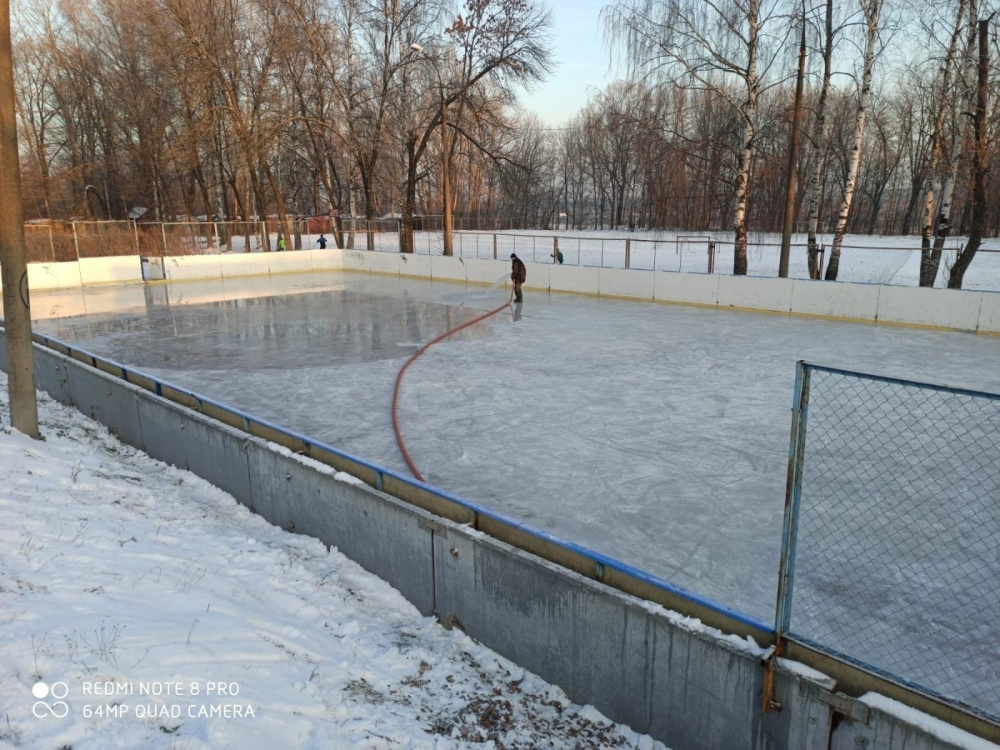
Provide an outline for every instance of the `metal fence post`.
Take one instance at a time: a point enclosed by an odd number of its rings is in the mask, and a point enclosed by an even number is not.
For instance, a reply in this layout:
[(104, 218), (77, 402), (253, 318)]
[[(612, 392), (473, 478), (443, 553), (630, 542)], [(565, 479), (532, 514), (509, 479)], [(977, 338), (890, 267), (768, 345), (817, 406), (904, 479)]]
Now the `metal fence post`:
[(496, 260), (498, 259), (497, 246), (497, 234), (493, 233), (492, 237), (493, 251), (493, 259)]
[(631, 238), (626, 238), (625, 243), (625, 268), (628, 269), (630, 268), (630, 258), (631, 242)]
[(714, 240), (709, 240), (708, 245), (708, 274), (714, 274), (715, 241)]
[(80, 255), (78, 238), (77, 229), (77, 225), (76, 221), (71, 223), (73, 231), (74, 243), (78, 264), (80, 259)]
[(792, 598), (793, 590), (796, 546), (802, 483), (802, 475), (805, 450), (809, 394), (810, 370), (806, 362), (798, 361), (796, 371), (786, 489), (775, 620), (775, 630), (779, 645), (783, 636), (790, 628)]
[(552, 256), (554, 264), (558, 264), (559, 247), (558, 236), (553, 236), (553, 254)]

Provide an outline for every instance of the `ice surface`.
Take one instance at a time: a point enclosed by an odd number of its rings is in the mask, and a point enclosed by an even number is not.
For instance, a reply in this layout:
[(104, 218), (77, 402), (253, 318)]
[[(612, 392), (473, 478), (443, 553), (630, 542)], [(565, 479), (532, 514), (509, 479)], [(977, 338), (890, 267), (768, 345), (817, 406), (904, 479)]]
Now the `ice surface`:
[[(509, 313), (472, 327), (430, 350), (406, 373), (399, 417), (410, 450), (429, 482), (768, 620), (773, 610), (787, 458), (794, 362), (801, 359), (861, 370), (1000, 391), (1000, 344), (992, 337), (531, 292), (516, 323)], [(241, 280), (214, 286), (217, 302), (183, 302), (208, 299), (209, 285), (170, 284), (142, 310), (36, 322), (36, 328), (386, 466), (405, 471), (392, 431), (389, 411), (394, 377), (403, 360), (427, 339), (503, 301), (505, 291), (352, 274), (328, 274), (272, 280)]]

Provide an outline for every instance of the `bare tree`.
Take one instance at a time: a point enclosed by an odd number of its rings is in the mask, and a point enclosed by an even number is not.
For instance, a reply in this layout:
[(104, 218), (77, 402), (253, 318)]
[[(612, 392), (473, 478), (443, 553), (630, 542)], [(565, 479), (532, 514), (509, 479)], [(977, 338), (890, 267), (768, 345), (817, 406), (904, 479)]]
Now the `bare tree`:
[(958, 0), (956, 7), (954, 28), (947, 48), (941, 70), (939, 94), (936, 104), (936, 116), (930, 142), (930, 157), (927, 168), (923, 190), (924, 196), (924, 215), (922, 228), (920, 285), (926, 287), (933, 286), (938, 270), (938, 264), (932, 261), (932, 237), (936, 234), (934, 217), (935, 197), (940, 191), (940, 181), (938, 168), (942, 150), (943, 133), (952, 87), (952, 72), (955, 56), (965, 19), (967, 0)]
[(774, 19), (775, 5), (762, 5), (761, 0), (728, 0), (719, 4), (693, 0), (671, 0), (654, 4), (641, 0), (619, 0), (605, 10), (606, 26), (612, 38), (625, 41), (633, 71), (661, 74), (668, 80), (713, 93), (728, 103), (741, 125), (741, 138), (734, 170), (735, 196), (733, 218), (735, 236), (734, 274), (747, 274), (747, 207), (750, 173), (756, 147), (758, 100), (764, 87), (762, 80), (774, 58), (775, 51), (763, 43), (769, 26)]
[(859, 0), (864, 15), (866, 32), (862, 76), (859, 94), (854, 139), (844, 189), (844, 194), (836, 226), (830, 259), (825, 276), (826, 280), (837, 280), (841, 249), (856, 185), (871, 89), (871, 83), (879, 31), (879, 23), (882, 0)]
[(948, 288), (960, 289), (963, 283), (964, 275), (979, 249), (981, 245), (986, 218), (987, 195), (986, 190), (986, 177), (989, 167), (987, 147), (987, 116), (989, 97), (988, 81), (989, 77), (989, 26), (992, 17), (978, 22), (978, 54), (976, 107), (972, 115), (974, 139), (972, 188), (972, 218), (968, 241), (963, 249), (957, 256), (949, 274)]

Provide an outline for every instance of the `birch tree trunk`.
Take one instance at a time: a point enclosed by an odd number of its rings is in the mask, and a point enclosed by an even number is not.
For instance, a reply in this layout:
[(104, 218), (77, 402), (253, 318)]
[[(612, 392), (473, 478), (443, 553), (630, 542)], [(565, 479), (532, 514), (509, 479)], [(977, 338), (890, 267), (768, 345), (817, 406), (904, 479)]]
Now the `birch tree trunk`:
[(939, 175), (939, 165), (942, 149), (942, 135), (951, 87), (953, 62), (964, 21), (967, 0), (959, 0), (956, 15), (955, 25), (946, 54), (943, 66), (940, 93), (937, 105), (937, 112), (931, 139), (930, 155), (923, 188), (924, 196), (924, 220), (922, 230), (921, 255), (921, 265), (919, 283), (921, 287), (932, 287), (937, 274), (937, 264), (932, 264), (931, 253), (932, 238), (935, 234), (934, 210), (935, 196), (941, 192), (941, 183)]
[(974, 142), (973, 162), (972, 216), (968, 242), (956, 258), (948, 278), (948, 289), (961, 289), (965, 273), (980, 247), (986, 222), (986, 205), (987, 201), (986, 174), (989, 168), (987, 150), (987, 111), (989, 95), (988, 81), (989, 67), (989, 19), (978, 21), (978, 68), (976, 105), (973, 117)]
[(841, 249), (856, 186), (870, 94), (871, 81), (878, 35), (881, 0), (860, 0), (865, 16), (867, 30), (863, 72), (855, 130), (855, 134), (842, 204), (838, 217), (831, 254), (825, 277), (829, 281), (836, 281), (838, 274)]
[(819, 271), (817, 267), (818, 246), (817, 239), (818, 220), (822, 193), (823, 167), (825, 161), (826, 141), (826, 108), (832, 72), (833, 32), (832, 22), (833, 14), (833, 0), (827, 0), (825, 18), (825, 43), (823, 55), (823, 65), (824, 69), (816, 121), (814, 140), (816, 157), (812, 177), (809, 200), (808, 233), (808, 266), (810, 278), (819, 279)]
[(736, 178), (736, 203), (734, 220), (735, 226), (734, 275), (746, 275), (748, 270), (747, 253), (747, 230), (746, 213), (750, 171), (755, 150), (757, 105), (759, 82), (757, 68), (759, 25), (759, 0), (749, 0), (747, 13), (748, 29), (747, 47), (748, 52), (746, 77), (747, 97), (743, 112), (744, 128), (743, 150)]
[(968, 35), (963, 60), (963, 73), (961, 77), (961, 92), (957, 108), (958, 114), (958, 123), (953, 138), (948, 170), (941, 193), (941, 202), (937, 221), (938, 227), (930, 257), (928, 274), (932, 280), (928, 286), (933, 285), (939, 271), (941, 257), (945, 241), (950, 231), (951, 215), (954, 192), (962, 150), (970, 128), (970, 118), (962, 114), (970, 111), (973, 105), (974, 88), (972, 83), (976, 68), (976, 55), (978, 12), (978, 0), (969, 0), (968, 11)]

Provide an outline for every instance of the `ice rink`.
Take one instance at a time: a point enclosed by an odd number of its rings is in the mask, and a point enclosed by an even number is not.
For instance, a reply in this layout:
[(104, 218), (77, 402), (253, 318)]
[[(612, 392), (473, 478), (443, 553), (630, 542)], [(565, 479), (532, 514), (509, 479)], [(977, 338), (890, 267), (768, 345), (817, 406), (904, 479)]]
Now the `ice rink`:
[[(788, 449), (794, 368), (797, 359), (850, 369), (994, 391), (1000, 390), (1000, 339), (986, 336), (528, 292), (523, 307), (475, 326), (431, 349), (406, 373), (399, 417), (411, 453), (429, 482), (563, 538), (577, 542), (767, 621), (773, 618)], [(146, 305), (108, 313), (35, 321), (36, 329), (272, 421), (389, 468), (407, 471), (394, 441), (389, 410), (396, 371), (420, 343), (506, 300), (506, 290), (351, 274), (333, 274), (185, 283), (146, 287)], [(35, 310), (46, 310), (46, 294), (32, 300)]]

